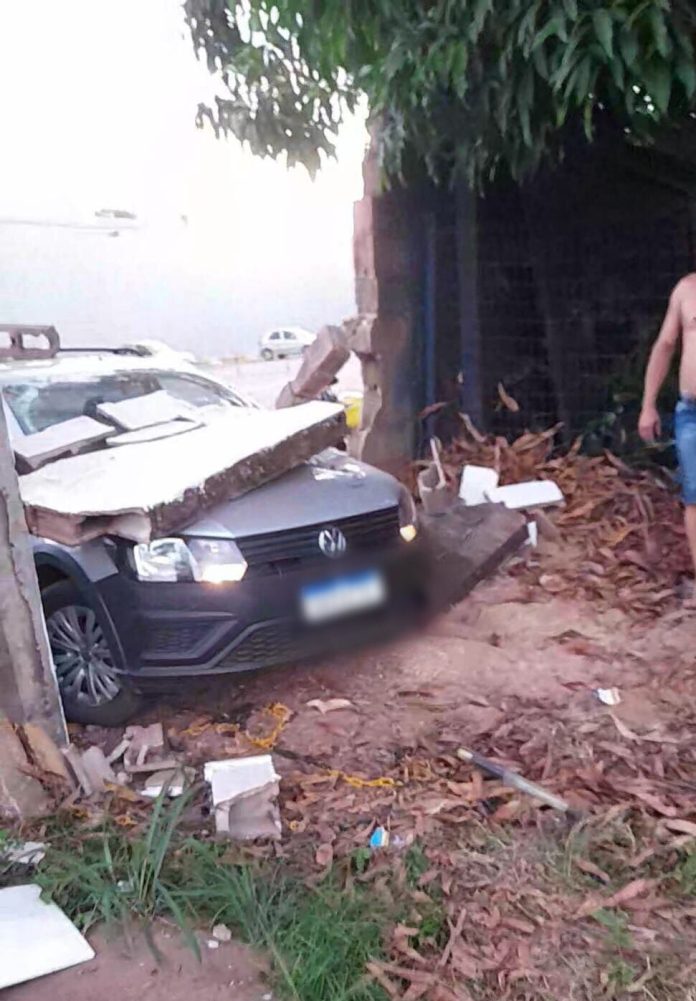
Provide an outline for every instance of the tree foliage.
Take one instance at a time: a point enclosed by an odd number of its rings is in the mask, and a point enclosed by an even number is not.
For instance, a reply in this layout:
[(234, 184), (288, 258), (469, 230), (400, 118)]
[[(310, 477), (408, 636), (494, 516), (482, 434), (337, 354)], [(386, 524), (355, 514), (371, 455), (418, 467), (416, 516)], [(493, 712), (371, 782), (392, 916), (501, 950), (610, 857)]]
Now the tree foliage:
[(184, 7), (196, 50), (205, 56), (210, 71), (221, 81), (224, 90), (211, 105), (199, 107), (199, 121), (208, 120), (218, 132), (235, 134), (256, 153), (275, 157), (283, 154), (315, 171), (323, 154), (330, 154), (340, 118), (365, 94), (372, 114), (378, 117), (380, 152), (388, 173), (399, 173), (406, 149), (424, 161), (433, 177), (465, 176), (472, 184), (482, 184), (503, 168), (518, 178), (533, 170), (545, 156), (560, 156), (568, 129), (580, 122), (591, 140), (599, 116), (611, 121), (636, 142), (649, 142), (659, 127), (684, 120), (696, 106), (696, 3), (692, 0), (186, 0)]

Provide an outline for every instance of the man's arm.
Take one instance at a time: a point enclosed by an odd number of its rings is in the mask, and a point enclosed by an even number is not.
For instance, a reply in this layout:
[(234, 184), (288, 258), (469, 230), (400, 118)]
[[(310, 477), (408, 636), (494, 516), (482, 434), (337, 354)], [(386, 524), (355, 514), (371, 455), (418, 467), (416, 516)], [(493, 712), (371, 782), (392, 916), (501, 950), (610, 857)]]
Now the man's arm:
[(646, 442), (652, 442), (660, 435), (661, 425), (657, 405), (657, 400), (660, 390), (669, 370), (670, 364), (680, 335), (681, 319), (680, 289), (678, 285), (671, 295), (668, 308), (659, 334), (652, 349), (646, 370), (642, 407), (638, 427), (641, 438)]

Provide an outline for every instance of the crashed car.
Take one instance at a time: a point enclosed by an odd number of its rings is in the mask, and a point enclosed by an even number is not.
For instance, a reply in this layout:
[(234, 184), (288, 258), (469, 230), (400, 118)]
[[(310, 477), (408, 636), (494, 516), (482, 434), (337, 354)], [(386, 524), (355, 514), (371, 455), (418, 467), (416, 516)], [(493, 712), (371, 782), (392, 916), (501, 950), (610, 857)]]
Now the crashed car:
[[(109, 535), (71, 546), (35, 537), (34, 552), (49, 642), (67, 717), (76, 722), (119, 725), (132, 715), (148, 690), (175, 689), (191, 677), (209, 677), (288, 663), (342, 649), (413, 617), (413, 610), (423, 602), (423, 576), (415, 512), (410, 495), (396, 479), (331, 448), (268, 483), (234, 499), (202, 510), (180, 531), (144, 544)], [(98, 417), (97, 407), (162, 391), (198, 410), (206, 421), (213, 412), (256, 405), (183, 362), (121, 350), (59, 351), (45, 360), (8, 359), (0, 363), (0, 388), (11, 441), (19, 455), (21, 439), (82, 415)]]

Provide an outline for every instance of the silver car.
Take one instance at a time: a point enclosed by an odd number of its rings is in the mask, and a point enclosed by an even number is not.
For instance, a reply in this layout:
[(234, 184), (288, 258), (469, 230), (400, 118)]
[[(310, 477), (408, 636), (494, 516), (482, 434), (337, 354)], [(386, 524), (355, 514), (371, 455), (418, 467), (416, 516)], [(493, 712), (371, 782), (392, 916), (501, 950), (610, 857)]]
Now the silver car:
[(275, 329), (264, 334), (261, 338), (259, 344), (260, 355), (262, 359), (269, 361), (279, 358), (294, 357), (300, 355), (315, 339), (315, 335), (299, 327), (285, 327)]
[[(212, 507), (172, 537), (137, 546), (114, 536), (71, 547), (36, 537), (34, 551), (51, 650), (68, 718), (79, 722), (115, 725), (128, 719), (148, 689), (177, 687), (193, 676), (208, 677), (289, 662), (338, 650), (382, 631), (388, 623), (410, 620), (423, 595), (423, 572), (413, 504), (407, 490), (392, 477), (331, 448), (270, 483), (236, 499)], [(200, 410), (205, 421), (218, 409), (253, 405), (231, 389), (200, 374), (193, 366), (120, 352), (62, 353), (44, 361), (9, 360), (0, 364), (0, 390), (12, 440), (84, 414), (96, 416), (96, 405), (164, 390)]]

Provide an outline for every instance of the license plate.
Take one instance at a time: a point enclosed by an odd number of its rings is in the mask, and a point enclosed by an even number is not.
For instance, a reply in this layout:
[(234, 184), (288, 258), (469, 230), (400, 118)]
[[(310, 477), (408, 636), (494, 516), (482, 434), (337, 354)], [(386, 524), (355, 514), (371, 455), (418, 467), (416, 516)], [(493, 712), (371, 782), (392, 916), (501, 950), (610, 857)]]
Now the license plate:
[(311, 623), (317, 623), (353, 613), (377, 607), (385, 601), (386, 590), (383, 578), (377, 571), (366, 571), (306, 586), (301, 592), (301, 606), (304, 619)]

